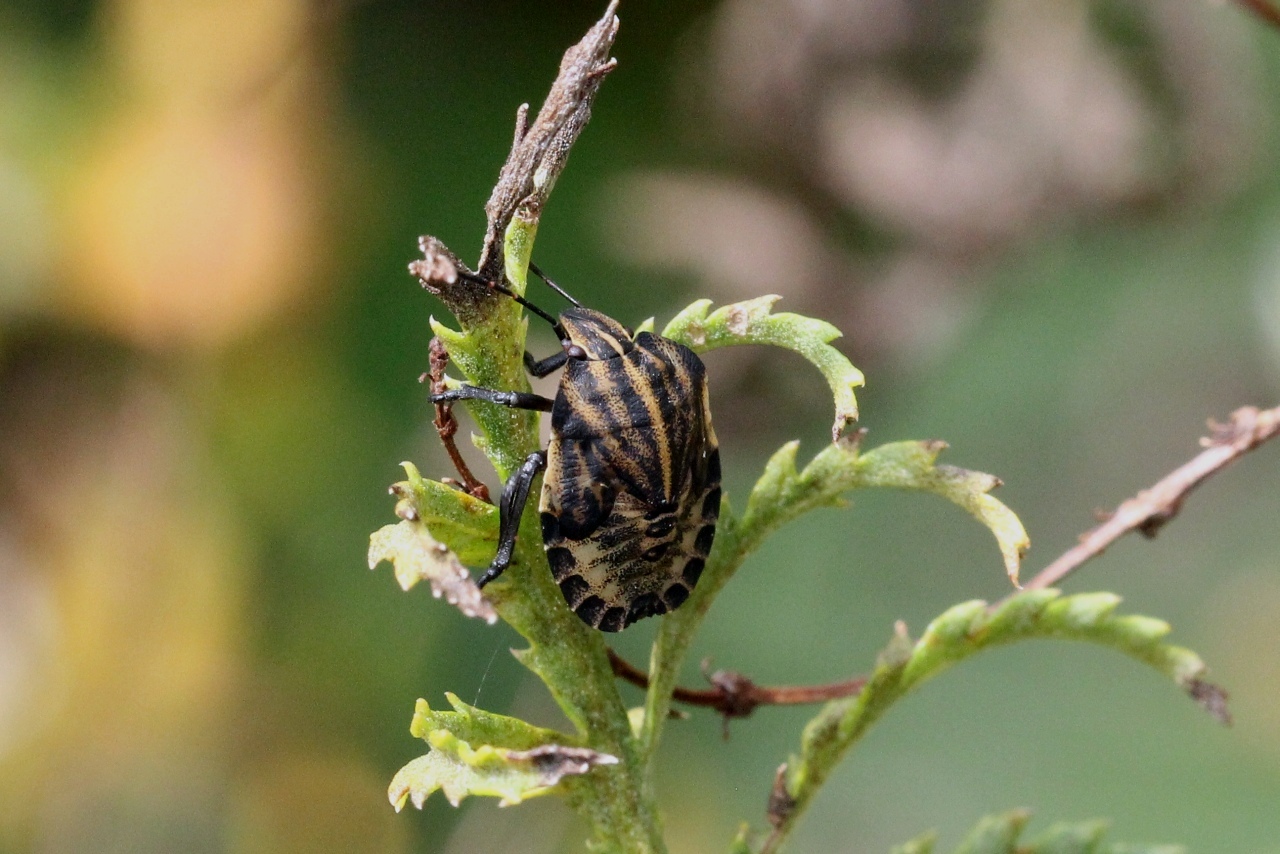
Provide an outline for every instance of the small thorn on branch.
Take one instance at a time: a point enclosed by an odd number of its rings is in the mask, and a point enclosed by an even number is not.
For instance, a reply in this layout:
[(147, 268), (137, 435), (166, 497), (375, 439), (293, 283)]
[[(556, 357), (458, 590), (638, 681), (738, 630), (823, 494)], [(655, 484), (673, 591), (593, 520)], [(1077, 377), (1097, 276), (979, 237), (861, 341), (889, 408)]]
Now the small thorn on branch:
[(1222, 724), (1228, 726), (1232, 725), (1232, 718), (1227, 704), (1228, 698), (1227, 692), (1219, 686), (1201, 679), (1193, 679), (1186, 687), (1187, 692), (1191, 698)]
[[(728, 723), (730, 719), (748, 717), (761, 705), (789, 705), (812, 704), (855, 695), (861, 691), (867, 681), (863, 676), (840, 682), (809, 686), (760, 686), (743, 674), (726, 670), (709, 671), (708, 663), (704, 662), (703, 671), (712, 687), (708, 689), (675, 688), (671, 697), (677, 702), (713, 709), (724, 717), (724, 736), (728, 738)], [(648, 675), (609, 649), (609, 659), (615, 675), (642, 689), (647, 689), (649, 684)]]

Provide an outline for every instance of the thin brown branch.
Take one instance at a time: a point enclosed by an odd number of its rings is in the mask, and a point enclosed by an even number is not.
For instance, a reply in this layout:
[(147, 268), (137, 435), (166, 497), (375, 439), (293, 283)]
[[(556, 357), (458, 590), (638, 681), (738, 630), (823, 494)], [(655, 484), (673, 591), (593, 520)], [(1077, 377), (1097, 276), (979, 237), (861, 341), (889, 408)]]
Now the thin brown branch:
[[(481, 500), (492, 503), (488, 487), (476, 478), (461, 455), (453, 438), (460, 427), (453, 413), (451, 404), (436, 402), (434, 426), (461, 479), (460, 485), (463, 490)], [(438, 394), (446, 390), (445, 375), (449, 359), (446, 347), (439, 338), (432, 338), (429, 348), (430, 371), (419, 380), (430, 379), (432, 394)]]
[(516, 215), (536, 221), (578, 135), (586, 125), (602, 79), (617, 63), (609, 57), (619, 26), (615, 0), (580, 42), (564, 53), (556, 80), (536, 117), (530, 123), (528, 104), (521, 105), (517, 112), (512, 148), (486, 206), (488, 224), (477, 272), (472, 272), (435, 237), (425, 236), (419, 239), (424, 258), (410, 263), (410, 271), (465, 324), (473, 317), (482, 317), (484, 303), (497, 297), (483, 282), (503, 282), (506, 277), (502, 246), (506, 229)]
[[(681, 703), (714, 709), (724, 717), (726, 725), (729, 719), (750, 716), (760, 705), (789, 705), (812, 704), (855, 695), (861, 691), (866, 681), (863, 676), (840, 682), (808, 686), (760, 686), (744, 675), (733, 671), (718, 670), (705, 674), (712, 687), (708, 689), (692, 689), (677, 686), (673, 692), (673, 699)], [(615, 675), (642, 689), (647, 689), (649, 684), (648, 675), (628, 662), (610, 648), (609, 657)]]
[(591, 107), (603, 78), (617, 63), (609, 57), (620, 24), (615, 13), (619, 2), (613, 0), (601, 18), (580, 41), (564, 54), (556, 80), (536, 117), (528, 124), (528, 104), (518, 110), (513, 146), (486, 207), (488, 226), (478, 272), (489, 281), (502, 281), (504, 270), (501, 248), (506, 227), (520, 209), (531, 219), (536, 219), (566, 161), (570, 148), (590, 118)]
[(1267, 0), (1236, 0), (1240, 5), (1266, 23), (1280, 29), (1280, 9)]
[(1189, 493), (1205, 480), (1223, 469), (1240, 457), (1280, 433), (1280, 407), (1262, 411), (1254, 407), (1243, 407), (1233, 412), (1227, 424), (1210, 423), (1211, 436), (1200, 439), (1205, 450), (1146, 490), (1122, 503), (1107, 520), (1081, 537), (1080, 542), (1051, 563), (1025, 584), (1025, 589), (1035, 589), (1055, 586), (1086, 562), (1101, 554), (1119, 538), (1135, 530), (1151, 538), (1177, 514)]

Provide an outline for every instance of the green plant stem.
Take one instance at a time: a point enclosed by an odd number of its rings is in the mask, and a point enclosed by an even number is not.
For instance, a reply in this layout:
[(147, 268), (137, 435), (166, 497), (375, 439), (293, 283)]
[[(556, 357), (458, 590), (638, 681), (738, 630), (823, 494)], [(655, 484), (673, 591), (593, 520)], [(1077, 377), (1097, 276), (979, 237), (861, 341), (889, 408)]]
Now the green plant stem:
[[(618, 757), (618, 765), (596, 768), (587, 776), (564, 781), (572, 804), (591, 824), (594, 848), (608, 852), (665, 852), (658, 812), (644, 778), (643, 765), (601, 636), (583, 623), (564, 605), (563, 597), (553, 581), (541, 543), (540, 522), (533, 501), (524, 510), (512, 568), (485, 590), (500, 615), (530, 643), (529, 649), (515, 653), (545, 683), (587, 747)], [(509, 299), (495, 299), (489, 314), (450, 336), (451, 354), (472, 383), (491, 387), (528, 389), (522, 363), (527, 327), (518, 305)], [(538, 449), (537, 415), (480, 402), (470, 408), (483, 433), (481, 447), (504, 479), (530, 453)], [(516, 215), (507, 228), (504, 241), (505, 273), (514, 288), (523, 293), (537, 225), (536, 220)]]
[(698, 585), (684, 606), (664, 618), (653, 647), (650, 663), (650, 686), (646, 697), (645, 712), (640, 738), (642, 752), (651, 766), (669, 712), (680, 671), (694, 637), (715, 598), (749, 555), (776, 529), (822, 502), (816, 489), (805, 493), (798, 493), (761, 511), (754, 502), (749, 501), (746, 515), (740, 520), (735, 517), (729, 502), (725, 499), (713, 549)]

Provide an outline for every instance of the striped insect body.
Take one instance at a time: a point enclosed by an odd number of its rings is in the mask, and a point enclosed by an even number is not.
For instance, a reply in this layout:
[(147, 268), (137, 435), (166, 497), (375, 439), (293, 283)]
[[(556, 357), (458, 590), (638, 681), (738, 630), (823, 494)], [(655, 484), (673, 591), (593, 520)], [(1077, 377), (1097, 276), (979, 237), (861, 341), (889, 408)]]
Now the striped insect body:
[(696, 585), (713, 543), (720, 502), (720, 461), (709, 408), (705, 368), (699, 357), (685, 346), (647, 331), (635, 335), (609, 316), (577, 305), (554, 318), (503, 287), (494, 285), (552, 323), (561, 340), (563, 351), (538, 363), (526, 354), (526, 366), (538, 377), (564, 368), (554, 401), (530, 393), (498, 391), (465, 386), (432, 396), (435, 403), (468, 399), (551, 412), (551, 437), (547, 451), (532, 455), (507, 483), (500, 501), (499, 547), (493, 563), (479, 581), (482, 586), (501, 574), (510, 562), (521, 513), (537, 471), (546, 467), (539, 503), (542, 539), (553, 576), (567, 603), (584, 622), (603, 631), (617, 631), (642, 618), (679, 608)]

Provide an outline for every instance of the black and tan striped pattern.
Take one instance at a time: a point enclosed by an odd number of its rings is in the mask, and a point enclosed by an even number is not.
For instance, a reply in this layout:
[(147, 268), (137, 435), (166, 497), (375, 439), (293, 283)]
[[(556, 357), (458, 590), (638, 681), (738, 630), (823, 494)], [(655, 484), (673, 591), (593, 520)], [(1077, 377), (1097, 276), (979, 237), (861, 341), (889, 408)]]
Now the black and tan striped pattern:
[(705, 368), (696, 354), (680, 344), (647, 332), (632, 339), (616, 321), (587, 309), (574, 309), (561, 317), (570, 339), (586, 357), (568, 359), (552, 412), (552, 434), (540, 505), (544, 542), (553, 574), (571, 608), (588, 624), (605, 631), (617, 631), (644, 617), (665, 613), (683, 603), (696, 583), (711, 548), (720, 501), (720, 469), (718, 447), (709, 412)]

